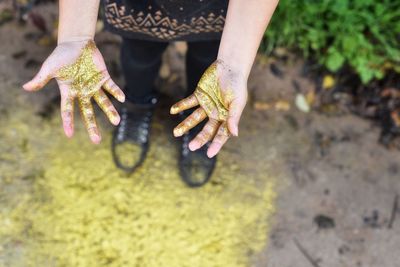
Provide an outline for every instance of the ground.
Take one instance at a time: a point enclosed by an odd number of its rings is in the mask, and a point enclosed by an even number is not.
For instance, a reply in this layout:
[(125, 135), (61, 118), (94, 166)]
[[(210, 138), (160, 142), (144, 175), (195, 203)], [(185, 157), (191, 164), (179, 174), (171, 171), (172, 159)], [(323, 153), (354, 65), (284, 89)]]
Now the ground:
[[(112, 127), (100, 116), (104, 142), (99, 146), (91, 145), (79, 121), (77, 135), (70, 141), (62, 134), (58, 105), (58, 90), (53, 82), (43, 91), (33, 94), (21, 90), (22, 83), (31, 78), (53, 46), (40, 38), (33, 27), (7, 23), (0, 28), (2, 38), (0, 57), (0, 266), (178, 266), (332, 267), (392, 267), (399, 261), (396, 247), (400, 246), (400, 222), (396, 220), (396, 198), (400, 192), (400, 152), (387, 150), (378, 143), (379, 129), (369, 122), (346, 112), (334, 115), (300, 111), (294, 103), (295, 94), (309, 92), (315, 84), (302, 75), (302, 62), (298, 60), (281, 63), (271, 58), (258, 57), (249, 81), (249, 102), (242, 118), (240, 137), (229, 142), (220, 155), (216, 171), (210, 183), (201, 189), (187, 189), (180, 180), (176, 167), (177, 142), (170, 133), (177, 120), (167, 115), (169, 106), (180, 96), (183, 86), (183, 44), (174, 44), (166, 54), (158, 83), (163, 94), (153, 126), (152, 147), (144, 166), (135, 174), (128, 176), (116, 170), (112, 163), (109, 149)], [(106, 33), (99, 33), (97, 43), (105, 57), (113, 77), (123, 84), (118, 65), (118, 38)], [(41, 6), (48, 19), (54, 18), (54, 6)]]

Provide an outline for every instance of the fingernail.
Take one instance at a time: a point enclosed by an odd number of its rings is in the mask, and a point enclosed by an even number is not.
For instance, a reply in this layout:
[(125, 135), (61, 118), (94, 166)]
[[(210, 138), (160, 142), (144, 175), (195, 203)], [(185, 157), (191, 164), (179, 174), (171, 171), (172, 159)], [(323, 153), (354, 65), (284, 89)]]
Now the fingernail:
[(119, 95), (118, 100), (122, 103), (126, 102), (125, 101), (125, 95)]
[(236, 125), (235, 127), (234, 125), (232, 134), (237, 137), (239, 133), (238, 131), (238, 127)]
[(26, 83), (22, 86), (24, 90), (29, 90), (27, 91), (31, 90), (29, 88), (29, 83), (31, 82), (28, 82)]
[(207, 155), (209, 158), (213, 158), (216, 154), (214, 153), (210, 153), (212, 152), (207, 151)]
[(175, 137), (178, 137), (182, 136), (183, 133), (181, 129), (177, 128), (179, 129), (175, 128), (173, 132)]
[(191, 151), (195, 151), (195, 150), (199, 149), (199, 145), (196, 143), (191, 142), (190, 144), (189, 142), (189, 148)]
[(71, 120), (64, 119), (63, 123), (63, 127), (65, 135), (69, 138), (71, 138), (73, 134), (73, 126), (71, 126)]
[(120, 116), (116, 116), (112, 118), (112, 124), (116, 126), (120, 123)]
[(176, 114), (177, 112), (177, 108), (173, 106), (172, 106), (170, 110), (170, 114)]
[(71, 138), (73, 134), (72, 129), (65, 129), (65, 133), (68, 138)]
[(98, 135), (95, 135), (91, 136), (91, 139), (94, 144), (99, 144), (101, 140), (101, 137)]

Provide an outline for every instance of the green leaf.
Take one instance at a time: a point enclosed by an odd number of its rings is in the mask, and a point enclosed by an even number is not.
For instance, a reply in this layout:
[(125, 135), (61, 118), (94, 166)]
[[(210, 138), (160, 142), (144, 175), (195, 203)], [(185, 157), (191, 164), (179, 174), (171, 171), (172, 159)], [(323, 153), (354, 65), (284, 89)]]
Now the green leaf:
[(326, 66), (330, 71), (335, 72), (340, 69), (343, 65), (345, 61), (345, 58), (341, 55), (343, 54), (339, 53), (336, 49), (330, 49), (327, 60), (326, 61)]

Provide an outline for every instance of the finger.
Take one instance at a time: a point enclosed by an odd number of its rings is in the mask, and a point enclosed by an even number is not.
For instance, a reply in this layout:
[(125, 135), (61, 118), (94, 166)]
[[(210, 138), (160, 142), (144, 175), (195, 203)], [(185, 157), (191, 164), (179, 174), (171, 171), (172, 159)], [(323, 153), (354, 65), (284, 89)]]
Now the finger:
[(63, 128), (65, 133), (67, 137), (71, 138), (73, 136), (74, 130), (74, 120), (73, 116), (74, 108), (74, 101), (72, 96), (65, 95), (61, 94), (61, 115), (63, 124)]
[(210, 158), (214, 157), (217, 153), (218, 154), (224, 144), (226, 143), (230, 136), (230, 134), (226, 123), (222, 123), (218, 130), (218, 131), (207, 152), (207, 156)]
[(233, 136), (238, 136), (239, 132), (239, 122), (243, 111), (246, 104), (246, 100), (235, 100), (230, 104), (229, 109), (228, 118), (227, 123), (228, 121), (228, 128), (230, 132)]
[(84, 121), (85, 126), (89, 135), (89, 136), (93, 143), (97, 144), (101, 142), (101, 138), (96, 121), (94, 111), (92, 105), (90, 101), (90, 98), (80, 98), (79, 101), (80, 110)]
[(69, 94), (70, 90), (69, 86), (57, 80), (61, 95), (61, 103), (60, 107), (61, 111), (61, 115), (63, 124), (63, 128), (65, 133), (68, 138), (72, 137), (74, 132), (74, 122), (73, 118), (74, 106), (74, 100), (73, 96)]
[(36, 91), (41, 89), (51, 80), (52, 76), (52, 75), (46, 64), (47, 63), (44, 63), (39, 71), (32, 80), (31, 80), (23, 85), (23, 88), (28, 91)]
[(74, 103), (73, 102), (73, 98), (69, 96), (67, 97), (62, 97), (61, 100), (61, 115), (63, 123), (63, 128), (65, 133), (67, 137), (71, 138), (72, 137), (74, 132), (73, 107)]
[(176, 127), (174, 129), (174, 136), (177, 137), (181, 136), (188, 131), (197, 125), (207, 117), (207, 115), (203, 108), (198, 108), (189, 116), (182, 122)]
[(98, 92), (94, 94), (94, 98), (97, 103), (106, 115), (112, 124), (117, 125), (118, 125), (120, 121), (120, 117), (118, 113), (113, 105), (105, 93), (101, 90), (98, 91)]
[(189, 150), (194, 151), (200, 148), (212, 139), (215, 135), (219, 127), (220, 123), (216, 120), (210, 119), (203, 128), (197, 135), (189, 144)]
[(178, 102), (171, 107), (170, 112), (172, 114), (178, 114), (178, 113), (183, 111), (194, 107), (198, 105), (199, 103), (197, 99), (193, 93), (192, 95)]
[(103, 84), (104, 91), (105, 90), (108, 92), (120, 102), (122, 102), (121, 103), (125, 101), (125, 95), (124, 93), (114, 81), (110, 78)]

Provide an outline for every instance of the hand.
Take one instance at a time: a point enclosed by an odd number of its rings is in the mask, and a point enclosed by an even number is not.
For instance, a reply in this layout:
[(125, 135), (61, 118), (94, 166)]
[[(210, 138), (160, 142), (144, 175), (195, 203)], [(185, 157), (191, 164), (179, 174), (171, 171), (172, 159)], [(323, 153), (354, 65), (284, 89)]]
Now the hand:
[(200, 105), (195, 111), (174, 129), (174, 136), (177, 137), (181, 136), (195, 126), (208, 117), (208, 121), (202, 130), (189, 144), (189, 149), (194, 151), (200, 148), (208, 142), (213, 140), (207, 152), (208, 157), (214, 157), (231, 136), (238, 136), (238, 127), (239, 121), (247, 100), (247, 78), (245, 78), (237, 71), (235, 71), (218, 59), (205, 72), (201, 78), (195, 91), (192, 95), (184, 99), (172, 106), (170, 113), (175, 114)]
[(92, 96), (108, 117), (112, 124), (118, 125), (120, 120), (119, 114), (103, 90), (107, 91), (119, 101), (124, 102), (125, 96), (122, 91), (111, 79), (101, 54), (92, 40), (86, 41), (60, 43), (50, 56), (46, 59), (37, 75), (22, 87), (28, 91), (36, 91), (42, 88), (53, 78), (57, 80), (61, 95), (61, 113), (64, 131), (67, 137), (72, 137), (74, 130), (73, 116), (74, 104), (74, 98), (78, 100), (79, 106), (86, 128), (93, 143), (98, 144), (101, 140), (101, 136), (96, 121), (91, 100)]

